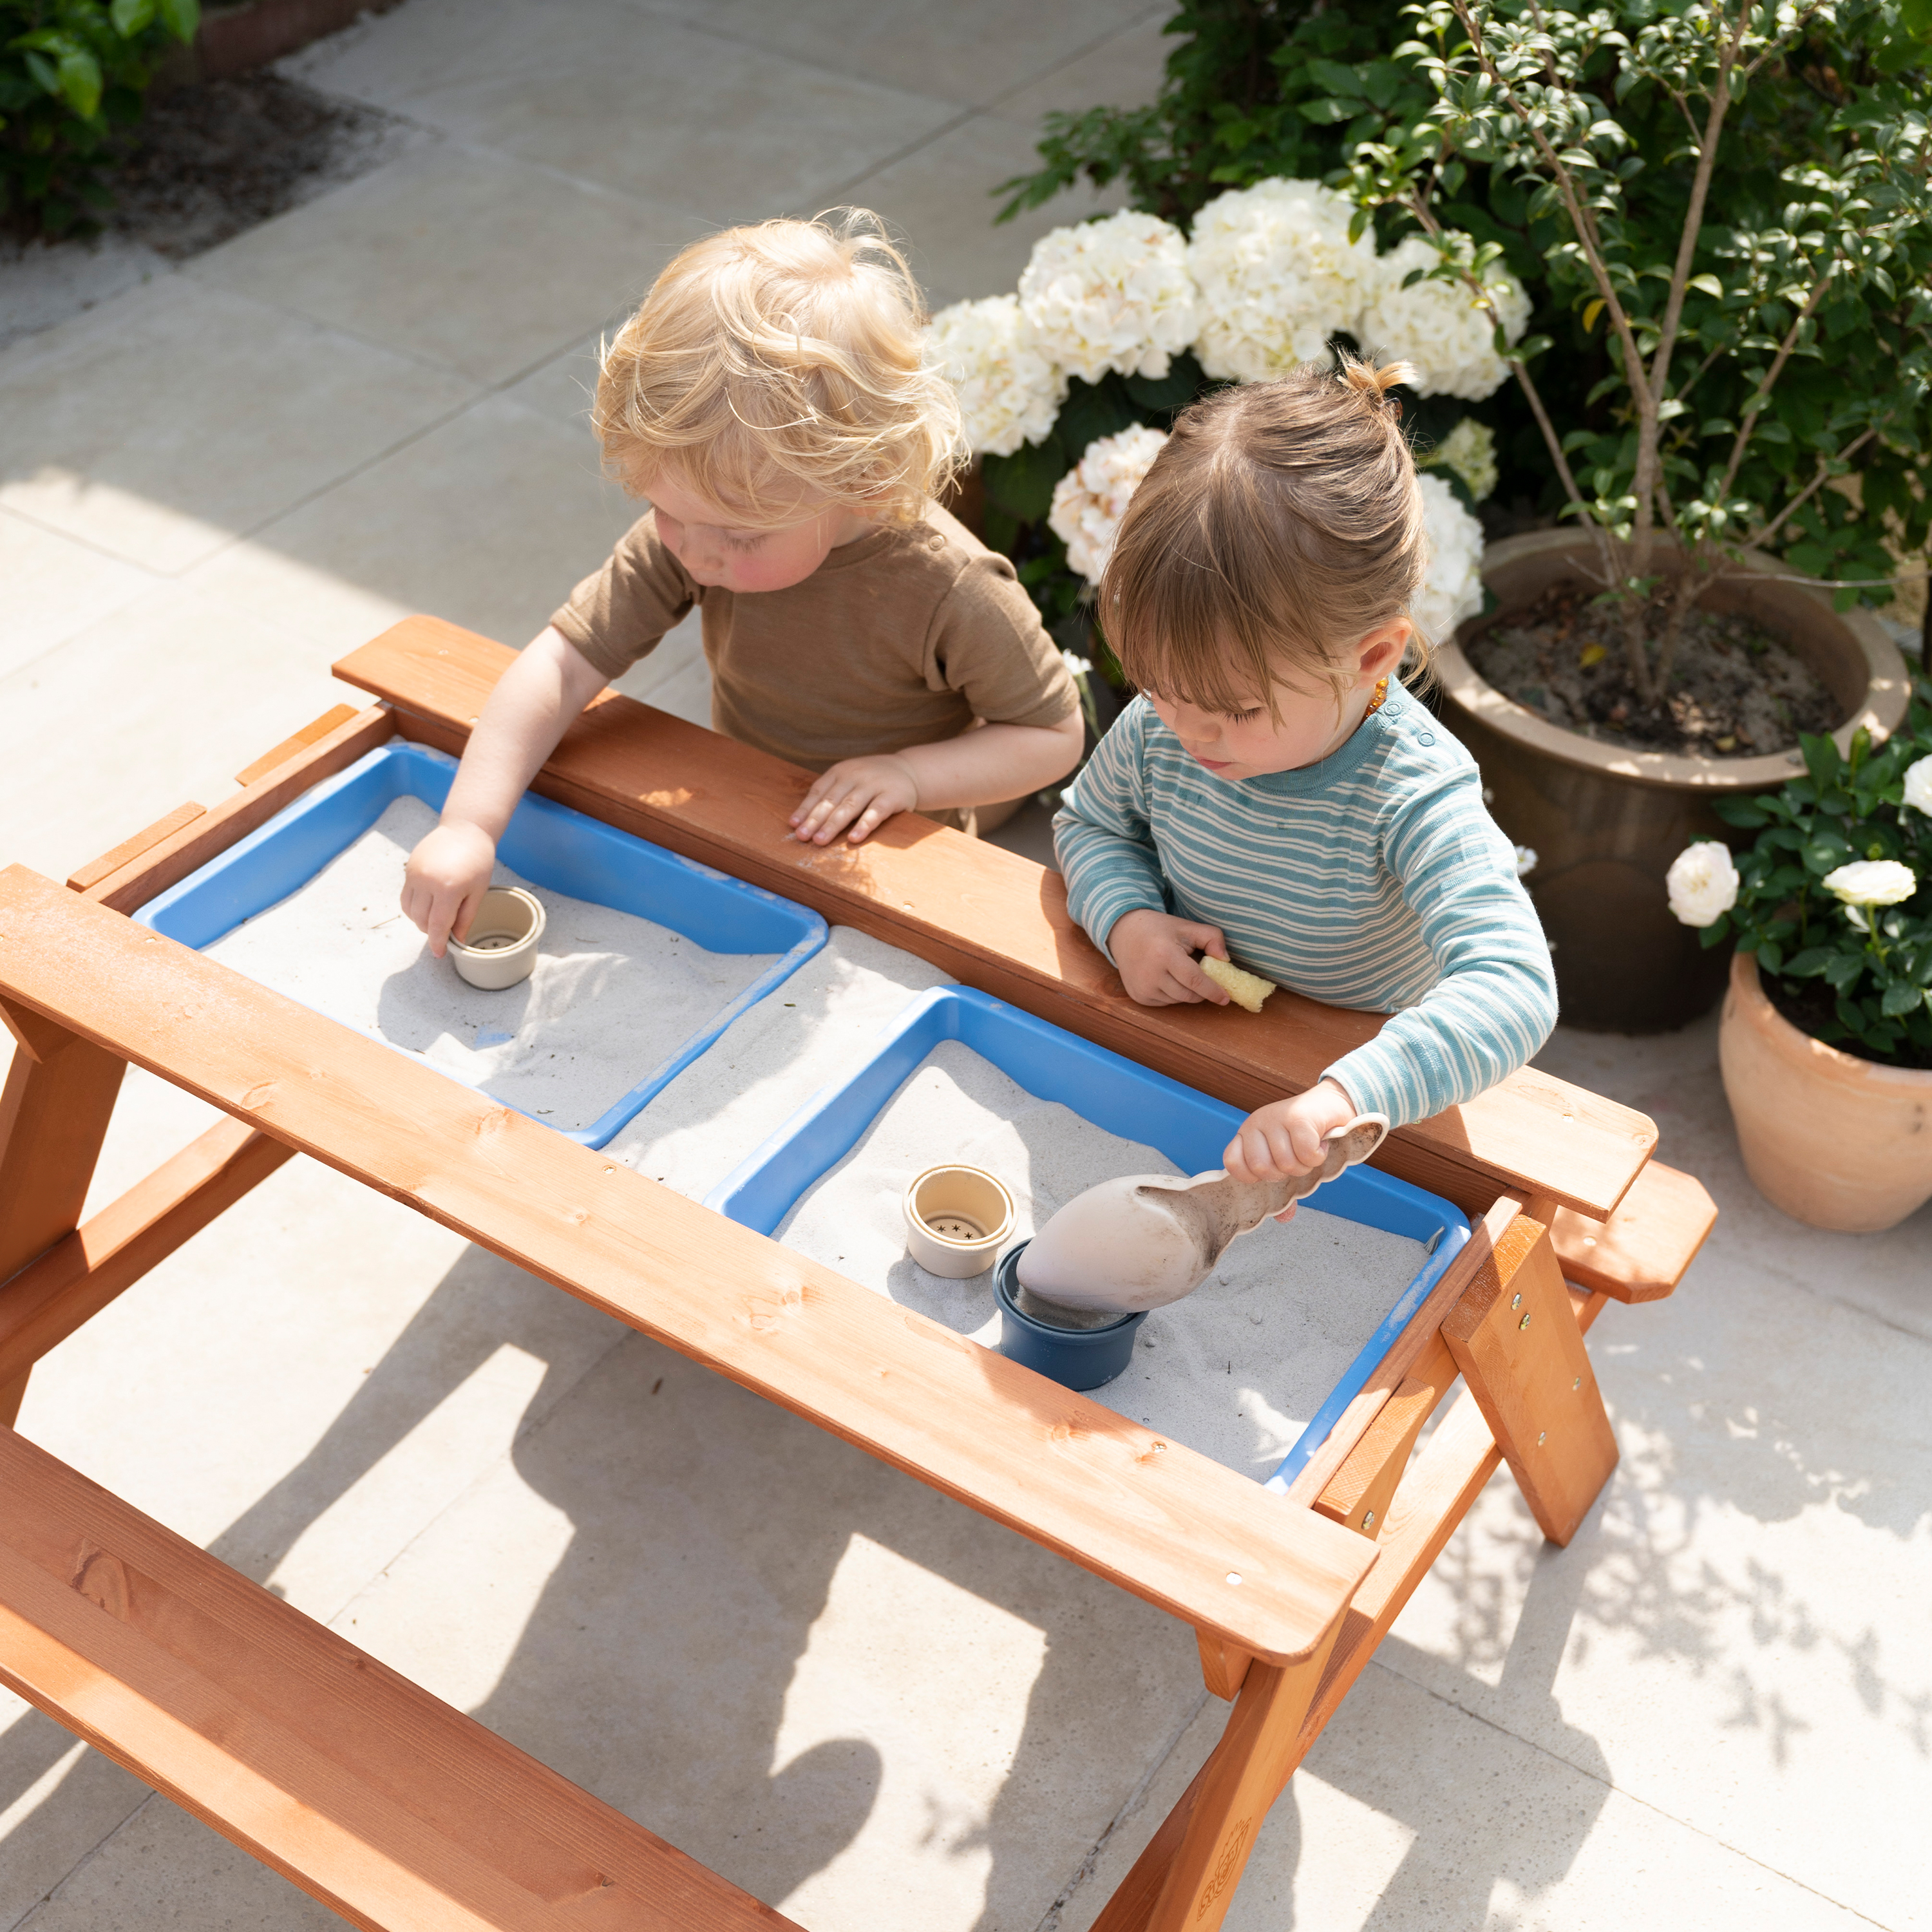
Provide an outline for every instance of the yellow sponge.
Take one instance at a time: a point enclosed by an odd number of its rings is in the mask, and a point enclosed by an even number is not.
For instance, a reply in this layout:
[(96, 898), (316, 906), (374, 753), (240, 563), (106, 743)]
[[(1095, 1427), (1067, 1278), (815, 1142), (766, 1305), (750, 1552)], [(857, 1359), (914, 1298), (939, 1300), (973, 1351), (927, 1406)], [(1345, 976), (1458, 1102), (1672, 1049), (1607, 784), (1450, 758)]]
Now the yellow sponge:
[(1251, 1012), (1259, 1012), (1264, 1002), (1276, 988), (1275, 983), (1213, 956), (1206, 956), (1198, 962), (1206, 975), (1228, 992), (1232, 1001)]

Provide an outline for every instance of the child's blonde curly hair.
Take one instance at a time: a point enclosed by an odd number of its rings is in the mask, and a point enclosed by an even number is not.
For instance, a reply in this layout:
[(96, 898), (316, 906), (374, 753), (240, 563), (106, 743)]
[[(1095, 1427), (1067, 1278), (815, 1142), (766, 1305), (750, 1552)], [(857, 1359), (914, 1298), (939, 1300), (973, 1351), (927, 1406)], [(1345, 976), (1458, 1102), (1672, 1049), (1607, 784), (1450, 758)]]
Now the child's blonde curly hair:
[(753, 528), (786, 523), (808, 501), (910, 522), (964, 458), (964, 437), (952, 387), (924, 356), (922, 298), (903, 256), (874, 214), (848, 208), (807, 221), (782, 218), (727, 230), (686, 248), (661, 274), (640, 307), (604, 349), (592, 418), (610, 468), (636, 494), (648, 494), (650, 477), (668, 467), (690, 490)]

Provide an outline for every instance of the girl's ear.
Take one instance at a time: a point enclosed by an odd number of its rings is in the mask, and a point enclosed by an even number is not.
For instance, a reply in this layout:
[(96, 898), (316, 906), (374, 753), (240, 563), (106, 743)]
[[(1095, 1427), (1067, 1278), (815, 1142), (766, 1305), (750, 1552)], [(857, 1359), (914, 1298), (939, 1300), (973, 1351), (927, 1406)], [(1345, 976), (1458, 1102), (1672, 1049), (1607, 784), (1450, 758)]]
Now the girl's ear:
[(1358, 686), (1371, 686), (1396, 671), (1414, 631), (1412, 621), (1406, 616), (1395, 619), (1365, 635), (1356, 647)]

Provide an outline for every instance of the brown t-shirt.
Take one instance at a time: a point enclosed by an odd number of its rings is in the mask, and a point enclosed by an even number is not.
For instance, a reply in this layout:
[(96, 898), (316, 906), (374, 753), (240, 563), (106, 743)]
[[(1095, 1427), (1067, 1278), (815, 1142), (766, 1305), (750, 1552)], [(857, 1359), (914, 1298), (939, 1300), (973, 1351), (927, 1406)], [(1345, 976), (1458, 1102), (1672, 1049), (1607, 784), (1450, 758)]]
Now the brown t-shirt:
[(603, 568), (582, 582), (550, 621), (593, 667), (612, 679), (647, 654), (695, 603), (701, 607), (704, 644), (712, 675), (712, 726), (730, 737), (811, 769), (956, 736), (978, 719), (1045, 728), (1073, 715), (1080, 703), (1069, 672), (1007, 559), (988, 550), (943, 508), (929, 502), (920, 523), (883, 526), (832, 551), (812, 576), (786, 590), (746, 594), (697, 584), (659, 539), (649, 512), (622, 538)]

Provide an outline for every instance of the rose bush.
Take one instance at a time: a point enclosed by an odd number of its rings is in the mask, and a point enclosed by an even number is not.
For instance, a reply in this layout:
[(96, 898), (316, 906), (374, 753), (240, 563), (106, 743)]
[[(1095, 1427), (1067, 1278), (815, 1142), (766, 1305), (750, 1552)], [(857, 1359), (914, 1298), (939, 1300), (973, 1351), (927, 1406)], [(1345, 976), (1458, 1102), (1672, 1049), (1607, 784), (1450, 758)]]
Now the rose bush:
[(1932, 680), (1920, 679), (1904, 727), (1876, 748), (1862, 727), (1844, 757), (1828, 736), (1803, 738), (1806, 774), (1774, 793), (1717, 804), (1726, 823), (1759, 836), (1738, 862), (1726, 904), (1715, 844), (1694, 844), (1678, 858), (1670, 873), (1671, 910), (1685, 923), (1701, 927), (1706, 946), (1735, 933), (1739, 950), (1755, 954), (1766, 992), (1789, 1019), (1814, 1036), (1874, 1061), (1909, 1067), (1932, 1067), (1932, 818), (1922, 800), (1932, 803)]

